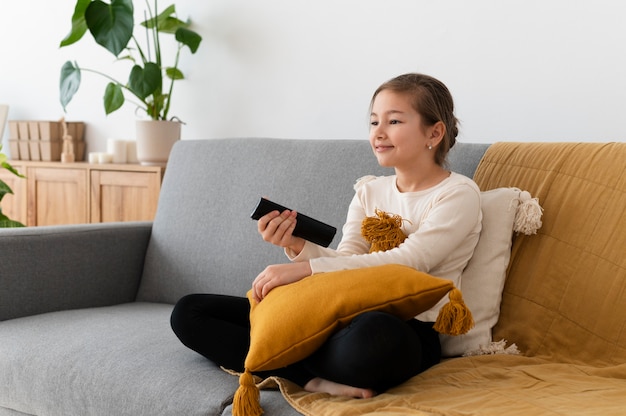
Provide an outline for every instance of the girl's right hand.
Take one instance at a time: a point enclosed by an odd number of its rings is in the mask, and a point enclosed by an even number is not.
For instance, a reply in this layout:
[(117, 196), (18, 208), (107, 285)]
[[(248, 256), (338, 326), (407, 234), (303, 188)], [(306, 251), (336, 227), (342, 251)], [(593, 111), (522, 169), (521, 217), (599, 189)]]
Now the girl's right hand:
[(258, 303), (274, 288), (296, 282), (306, 277), (311, 275), (312, 271), (309, 262), (299, 262), (295, 263), (279, 264), (269, 266), (254, 279), (252, 286), (252, 296)]
[(264, 240), (280, 247), (287, 248), (293, 251), (296, 255), (301, 252), (305, 244), (304, 239), (292, 235), (297, 222), (297, 215), (296, 211), (285, 210), (281, 213), (278, 211), (273, 211), (265, 215), (258, 220), (258, 230)]

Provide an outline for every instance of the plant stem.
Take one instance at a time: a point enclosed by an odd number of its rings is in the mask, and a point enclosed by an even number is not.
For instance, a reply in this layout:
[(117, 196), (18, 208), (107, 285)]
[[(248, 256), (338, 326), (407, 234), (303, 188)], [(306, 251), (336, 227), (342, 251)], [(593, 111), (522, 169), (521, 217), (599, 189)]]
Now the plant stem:
[(155, 39), (155, 56), (157, 65), (160, 67), (162, 66), (161, 57), (161, 52), (159, 35), (159, 31), (157, 18), (158, 14), (158, 9), (157, 0), (154, 0), (154, 23), (153, 32)]
[[(139, 43), (133, 34), (132, 39), (134, 42), (137, 50), (139, 54), (144, 65), (145, 65), (145, 63), (149, 61), (149, 55), (147, 60), (145, 55)], [(150, 52), (149, 46), (148, 48), (148, 52)], [(134, 57), (132, 60), (135, 61)], [(128, 47), (127, 50), (128, 48), (130, 52), (130, 50)]]
[(112, 82), (118, 85), (122, 88), (129, 92), (139, 99), (141, 103), (146, 107), (142, 108), (147, 112), (147, 109), (148, 105), (146, 101), (139, 96), (124, 84), (115, 79), (114, 78), (99, 71), (90, 69), (88, 68), (80, 68), (80, 70), (97, 74), (103, 77), (108, 79)]
[[(150, 25), (146, 25), (146, 40), (148, 55), (148, 60), (152, 59), (151, 58), (150, 49), (150, 41), (149, 30), (148, 26)], [(144, 9), (144, 21), (148, 21), (146, 12)], [(142, 58), (145, 65), (145, 56), (144, 58), (142, 53)]]
[[(146, 8), (147, 6), (149, 20), (145, 20), (152, 23), (146, 25), (152, 30), (153, 43), (156, 65), (162, 70), (161, 50), (160, 45), (159, 34), (158, 7), (157, 0), (154, 0), (154, 10), (150, 6), (149, 0), (146, 0)], [(159, 115), (161, 114), (162, 105), (159, 101), (159, 97), (162, 97), (163, 83), (161, 80), (161, 87), (152, 93), (153, 99), (152, 114), (148, 114), (154, 119), (160, 119)], [(150, 56), (150, 48), (148, 44), (148, 50)], [(170, 102), (166, 96), (165, 101)]]
[[(175, 80), (171, 78), (170, 82), (170, 86), (164, 110), (163, 111), (163, 119), (167, 121), (167, 116), (169, 111), (171, 100), (172, 93)], [(180, 52), (184, 45), (180, 44), (179, 45), (177, 51), (174, 65), (174, 69), (177, 69), (179, 60)]]

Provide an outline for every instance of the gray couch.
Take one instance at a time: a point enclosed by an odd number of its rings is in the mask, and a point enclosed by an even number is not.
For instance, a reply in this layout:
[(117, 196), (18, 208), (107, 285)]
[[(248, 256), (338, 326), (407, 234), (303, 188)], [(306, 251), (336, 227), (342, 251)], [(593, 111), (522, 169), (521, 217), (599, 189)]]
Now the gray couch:
[[(116, 223), (0, 230), (0, 416), (35, 415), (66, 416), (77, 415), (231, 415), (230, 403), (239, 381), (199, 355), (185, 348), (169, 329), (169, 318), (173, 302), (192, 291), (244, 295), (253, 279), (266, 265), (286, 261), (281, 249), (262, 241), (249, 215), (261, 195), (337, 226), (339, 231), (332, 245), (336, 246), (356, 179), (367, 174), (390, 174), (378, 166), (366, 140), (297, 140), (252, 138), (177, 142), (172, 153), (163, 183), (158, 210), (154, 223)], [(488, 145), (459, 143), (450, 154), (451, 169), (471, 177)], [(278, 391), (262, 391), (261, 402), (267, 415), (298, 415)]]

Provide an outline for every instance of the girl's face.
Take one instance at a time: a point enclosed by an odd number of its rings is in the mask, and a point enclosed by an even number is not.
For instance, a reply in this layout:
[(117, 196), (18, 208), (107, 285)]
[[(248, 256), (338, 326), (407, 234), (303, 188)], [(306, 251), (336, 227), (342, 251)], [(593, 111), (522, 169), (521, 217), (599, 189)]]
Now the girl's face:
[[(437, 143), (432, 141), (432, 127), (423, 126), (421, 115), (413, 109), (408, 95), (394, 92), (389, 90), (383, 90), (376, 96), (372, 105), (370, 120), (370, 143), (380, 165), (386, 167), (393, 167), (397, 169), (405, 169), (414, 167), (429, 161), (434, 161), (434, 150)], [(433, 150), (428, 149), (429, 144), (433, 146)]]

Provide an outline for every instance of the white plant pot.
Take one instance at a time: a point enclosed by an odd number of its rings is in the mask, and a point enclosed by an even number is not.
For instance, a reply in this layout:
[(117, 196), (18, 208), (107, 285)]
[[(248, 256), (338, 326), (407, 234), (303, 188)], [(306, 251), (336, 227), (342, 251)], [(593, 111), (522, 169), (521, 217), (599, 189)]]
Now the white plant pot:
[(175, 121), (153, 120), (136, 120), (137, 159), (142, 165), (153, 166), (166, 166), (169, 156), (171, 150), (176, 141), (180, 140), (182, 123)]

